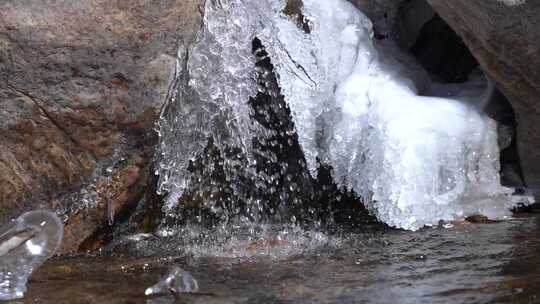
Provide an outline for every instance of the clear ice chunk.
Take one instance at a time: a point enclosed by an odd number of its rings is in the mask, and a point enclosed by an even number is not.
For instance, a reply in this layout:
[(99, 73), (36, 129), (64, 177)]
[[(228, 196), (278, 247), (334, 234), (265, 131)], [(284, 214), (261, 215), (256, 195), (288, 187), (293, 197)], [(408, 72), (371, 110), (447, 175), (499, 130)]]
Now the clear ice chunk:
[(56, 214), (48, 211), (39, 210), (25, 213), (16, 219), (0, 228), (0, 300), (9, 300), (21, 298), (24, 296), (28, 279), (34, 270), (39, 267), (42, 263), (55, 254), (60, 245), (63, 235), (63, 224)]
[(169, 273), (165, 276), (156, 284), (146, 289), (145, 294), (146, 295), (168, 294), (171, 293), (175, 295), (183, 293), (197, 293), (199, 290), (199, 286), (197, 280), (188, 272), (184, 270), (178, 266), (173, 266)]

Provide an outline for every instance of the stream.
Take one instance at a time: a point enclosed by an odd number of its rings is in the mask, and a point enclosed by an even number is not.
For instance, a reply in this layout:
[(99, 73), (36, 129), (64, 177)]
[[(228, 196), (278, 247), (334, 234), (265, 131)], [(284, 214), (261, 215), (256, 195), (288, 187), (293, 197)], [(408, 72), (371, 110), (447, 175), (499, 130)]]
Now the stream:
[[(231, 248), (226, 255), (216, 253), (224, 247), (219, 245), (219, 250), (210, 245), (194, 251), (180, 245), (163, 249), (163, 254), (149, 253), (144, 246), (156, 248), (155, 244), (147, 244), (143, 241), (133, 242), (132, 246), (117, 246), (111, 256), (107, 252), (57, 258), (48, 261), (30, 280), (26, 297), (19, 303), (176, 303), (172, 297), (144, 297), (144, 290), (158, 280), (173, 262), (180, 265), (199, 280), (200, 294), (186, 294), (177, 299), (179, 303), (538, 303), (540, 294), (539, 252), (540, 248), (540, 214), (520, 214), (513, 219), (494, 223), (455, 223), (453, 228), (428, 228), (415, 232), (396, 230), (375, 226), (358, 231), (348, 230), (333, 233), (322, 241), (315, 241), (310, 238), (292, 238), (287, 242), (268, 241), (252, 243), (247, 249), (251, 256), (240, 249)], [(320, 238), (321, 234), (314, 233), (311, 237)], [(243, 242), (235, 241), (239, 248), (243, 246)]]

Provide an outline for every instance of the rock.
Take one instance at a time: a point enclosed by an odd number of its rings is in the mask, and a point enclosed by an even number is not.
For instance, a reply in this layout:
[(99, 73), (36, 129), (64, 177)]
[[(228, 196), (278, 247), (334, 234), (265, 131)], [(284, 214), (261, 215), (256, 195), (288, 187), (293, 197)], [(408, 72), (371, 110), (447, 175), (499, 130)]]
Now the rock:
[(348, 0), (351, 2), (363, 13), (372, 20), (374, 21), (384, 17), (388, 12), (392, 10), (397, 8), (404, 0)]
[(478, 214), (470, 216), (464, 219), (470, 223), (479, 223), (483, 224), (490, 223), (496, 223), (501, 221), (491, 220), (485, 216), (483, 215)]
[(390, 36), (397, 41), (400, 46), (407, 49), (414, 44), (422, 26), (434, 16), (433, 10), (425, 0), (349, 0), (364, 14), (371, 19), (373, 25), (376, 38), (380, 39)]
[(400, 4), (397, 10), (396, 19), (394, 22), (394, 37), (400, 47), (406, 49), (410, 49), (417, 41), (422, 32), (424, 25), (434, 18), (436, 14), (428, 3), (424, 0), (408, 0), (410, 1), (405, 1)]
[(433, 7), (462, 38), (485, 71), (496, 80), (498, 86), (510, 101), (515, 111), (517, 126), (517, 138), (518, 150), (526, 186), (534, 192), (536, 196), (540, 195), (540, 126), (538, 122), (540, 115), (540, 105), (538, 98), (540, 91), (540, 1), (518, 1), (506, 0), (494, 1), (472, 0), (427, 0)]
[(178, 43), (192, 39), (200, 24), (200, 0), (166, 0), (152, 1), (136, 0), (128, 2), (101, 0), (75, 1), (7, 0), (0, 3), (0, 224), (25, 211), (38, 208), (52, 208), (66, 217), (64, 251), (77, 250), (107, 224), (109, 216), (113, 218), (133, 210), (150, 184), (153, 147), (156, 140), (153, 125), (167, 94), (169, 83), (173, 76)]
[(365, 15), (371, 20), (373, 26), (375, 37), (378, 39), (386, 38), (390, 36), (394, 36), (395, 28), (399, 28), (403, 25), (398, 23), (403, 20), (400, 16), (400, 7), (405, 0), (348, 0), (351, 2)]
[(414, 44), (409, 48), (411, 52), (422, 66), (430, 73), (431, 78), (437, 81), (447, 83), (463, 83), (467, 81), (471, 72), (479, 65), (460, 38), (439, 16), (435, 16), (424, 25), (419, 32), (418, 38)]

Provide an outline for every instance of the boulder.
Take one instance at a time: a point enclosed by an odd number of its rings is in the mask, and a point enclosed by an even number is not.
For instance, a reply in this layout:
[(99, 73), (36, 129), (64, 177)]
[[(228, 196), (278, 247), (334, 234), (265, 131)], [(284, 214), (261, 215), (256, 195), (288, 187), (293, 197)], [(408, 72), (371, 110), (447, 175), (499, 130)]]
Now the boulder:
[(153, 127), (173, 76), (178, 45), (192, 39), (201, 24), (200, 0), (162, 0), (152, 1), (138, 0), (128, 1), (93, 0), (79, 1), (6, 0), (0, 2), (0, 224), (28, 210), (41, 208), (54, 209), (66, 219), (64, 251), (77, 250), (97, 232), (121, 214), (133, 210), (151, 183), (151, 166), (156, 135)]

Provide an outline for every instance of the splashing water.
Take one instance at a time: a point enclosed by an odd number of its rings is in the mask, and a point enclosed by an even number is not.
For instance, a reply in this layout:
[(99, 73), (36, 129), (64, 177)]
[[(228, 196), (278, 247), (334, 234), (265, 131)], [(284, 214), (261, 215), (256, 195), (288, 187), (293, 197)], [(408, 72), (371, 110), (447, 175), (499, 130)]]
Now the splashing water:
[(332, 248), (339, 247), (343, 240), (340, 233), (322, 232), (312, 228), (307, 229), (294, 224), (260, 224), (254, 225), (248, 225), (240, 227), (218, 227), (210, 230), (196, 225), (187, 225), (183, 226), (168, 237), (151, 240), (145, 244), (137, 244), (136, 252), (147, 253), (158, 248), (157, 253), (161, 254), (165, 253), (174, 254), (181, 253), (194, 258), (205, 258), (209, 257), (229, 259), (261, 257), (279, 260), (292, 256), (310, 253), (323, 248)]
[[(251, 219), (256, 212), (264, 212), (264, 198), (250, 194), (250, 185), (255, 185), (260, 193), (273, 193), (275, 180), (287, 173), (281, 170), (269, 176), (257, 166), (257, 156), (263, 155), (263, 163), (273, 163), (284, 168), (290, 165), (272, 153), (260, 148), (255, 142), (271, 142), (280, 128), (271, 128), (265, 118), (257, 120), (253, 98), (263, 93), (273, 96), (281, 95), (289, 109), (303, 154), (308, 172), (315, 176), (318, 162), (332, 167), (336, 182), (360, 194), (369, 210), (380, 220), (391, 226), (413, 230), (477, 213), (481, 213), (493, 218), (504, 218), (519, 200), (512, 197), (513, 189), (500, 186), (497, 124), (480, 111), (490, 93), (482, 76), (471, 76), (470, 81), (458, 88), (431, 82), (426, 72), (390, 41), (374, 41), (371, 21), (351, 4), (343, 0), (304, 0), (295, 17), (287, 13), (288, 2), (280, 0), (223, 0), (205, 2), (204, 25), (196, 40), (188, 48), (180, 47), (176, 78), (158, 124), (160, 139), (156, 173), (160, 175), (159, 192), (167, 194), (166, 210), (171, 210), (190, 187), (203, 181), (205, 175), (194, 175), (190, 167), (199, 159), (211, 155), (209, 145), (215, 147), (220, 157), (207, 170), (222, 166), (225, 180), (233, 185), (233, 197), (249, 202)], [(217, 187), (218, 191), (199, 190), (203, 203), (222, 212), (223, 208), (217, 208), (215, 193), (219, 192), (221, 185), (217, 183), (205, 186), (208, 190)], [(264, 58), (271, 61), (273, 69), (260, 69), (257, 53), (264, 50)], [(276, 88), (270, 90), (267, 82), (260, 82), (269, 73), (275, 73)], [(252, 51), (255, 39), (263, 46), (256, 51)]]
[[(240, 226), (232, 225), (209, 228), (193, 223), (178, 226), (175, 230), (168, 227), (167, 231), (159, 230), (154, 234), (142, 235), (135, 235), (119, 238), (105, 248), (104, 252), (116, 253), (125, 252), (138, 257), (160, 257), (173, 260), (186, 258), (197, 263), (204, 260), (237, 261), (260, 260), (284, 261), (292, 257), (308, 256), (317, 252), (324, 252), (341, 247), (348, 238), (351, 231), (345, 227), (338, 226), (323, 230), (289, 223), (285, 224), (281, 223), (273, 224), (261, 223)], [(365, 229), (370, 233), (378, 229)], [(192, 266), (189, 262), (183, 260), (181, 263), (186, 263)]]
[(26, 290), (26, 286), (28, 279), (32, 272), (55, 253), (60, 245), (63, 234), (63, 225), (59, 218), (53, 213), (48, 211), (32, 211), (24, 214), (15, 220), (0, 228), (0, 300), (8, 300), (22, 298)]

